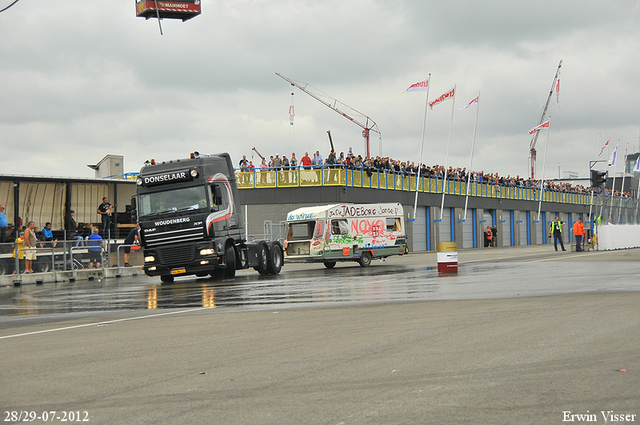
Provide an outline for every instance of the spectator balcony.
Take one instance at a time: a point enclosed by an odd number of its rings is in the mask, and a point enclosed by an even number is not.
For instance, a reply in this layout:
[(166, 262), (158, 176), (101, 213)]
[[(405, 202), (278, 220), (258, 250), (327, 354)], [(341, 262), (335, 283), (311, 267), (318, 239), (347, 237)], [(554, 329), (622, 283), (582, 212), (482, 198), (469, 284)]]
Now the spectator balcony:
[[(415, 192), (417, 183), (419, 192), (428, 193), (442, 193), (444, 182), (443, 178), (427, 177), (418, 177), (414, 174), (407, 174), (399, 172), (368, 171), (361, 168), (348, 168), (337, 166), (325, 166), (306, 169), (295, 167), (277, 169), (257, 169), (253, 171), (242, 171), (235, 169), (238, 189), (269, 188), (318, 187), (327, 186), (342, 186), (346, 187)], [(540, 199), (540, 188), (509, 186), (490, 183), (481, 183), (471, 181), (469, 185), (469, 196), (502, 199), (536, 201)], [(558, 191), (545, 189), (542, 194), (544, 202), (551, 202), (588, 205), (592, 196), (588, 193)], [(467, 180), (447, 180), (445, 191), (446, 195), (458, 195), (465, 196), (467, 192)]]

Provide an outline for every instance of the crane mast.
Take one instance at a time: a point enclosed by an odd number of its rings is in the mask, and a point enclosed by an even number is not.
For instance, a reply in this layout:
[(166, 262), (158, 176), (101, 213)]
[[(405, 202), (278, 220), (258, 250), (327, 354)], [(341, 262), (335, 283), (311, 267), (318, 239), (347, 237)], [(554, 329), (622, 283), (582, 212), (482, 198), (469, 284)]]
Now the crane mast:
[[(311, 86), (307, 83), (300, 84), (279, 73), (275, 73), (280, 77), (307, 94), (352, 122), (363, 129), (362, 135), (365, 140), (365, 146), (366, 156), (370, 158), (370, 132), (372, 131), (379, 134), (381, 140), (381, 133), (376, 123), (371, 118), (356, 110), (332, 98), (332, 102), (327, 101), (308, 89)], [(338, 102), (355, 113), (361, 116), (365, 119), (365, 123), (363, 123), (354, 118), (337, 107)]]
[[(562, 65), (562, 60), (560, 60), (553, 82), (551, 86), (551, 89), (541, 115), (538, 125), (542, 124), (545, 119), (548, 107), (559, 75), (560, 69)], [(537, 142), (538, 136), (540, 132), (536, 131), (533, 135), (532, 139), (530, 143), (530, 153), (531, 179), (534, 179), (535, 166), (536, 160), (536, 151), (535, 147)]]

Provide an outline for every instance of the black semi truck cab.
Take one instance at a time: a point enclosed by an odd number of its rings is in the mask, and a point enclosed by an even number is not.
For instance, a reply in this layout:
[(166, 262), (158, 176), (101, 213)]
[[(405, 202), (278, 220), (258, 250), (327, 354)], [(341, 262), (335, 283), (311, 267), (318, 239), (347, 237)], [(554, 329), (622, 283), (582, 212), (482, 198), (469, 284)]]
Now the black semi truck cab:
[(247, 241), (242, 212), (238, 199), (236, 180), (231, 158), (228, 153), (202, 155), (196, 152), (191, 154), (189, 158), (160, 163), (151, 160), (142, 168), (137, 179), (136, 202), (141, 244), (144, 250), (144, 272), (150, 276), (160, 276), (163, 282), (172, 282), (176, 276), (194, 275), (199, 276), (223, 274), (227, 278), (234, 278), (236, 270), (252, 267), (262, 274), (278, 274), (283, 264), (283, 249), (278, 241)]

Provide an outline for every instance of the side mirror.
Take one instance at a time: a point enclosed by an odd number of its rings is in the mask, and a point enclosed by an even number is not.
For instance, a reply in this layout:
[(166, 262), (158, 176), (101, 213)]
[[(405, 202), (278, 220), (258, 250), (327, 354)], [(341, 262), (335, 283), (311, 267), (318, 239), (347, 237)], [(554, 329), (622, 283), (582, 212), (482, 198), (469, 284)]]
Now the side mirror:
[(220, 206), (222, 205), (222, 193), (221, 188), (218, 184), (211, 186), (212, 190), (212, 207), (214, 211), (218, 211)]

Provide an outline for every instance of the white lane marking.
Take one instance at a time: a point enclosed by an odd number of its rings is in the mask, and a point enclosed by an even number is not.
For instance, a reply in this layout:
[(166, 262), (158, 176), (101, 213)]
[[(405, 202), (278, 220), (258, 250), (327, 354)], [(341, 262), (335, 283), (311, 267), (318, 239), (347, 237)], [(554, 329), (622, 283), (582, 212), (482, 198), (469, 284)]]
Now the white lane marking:
[(162, 316), (186, 313), (198, 311), (206, 309), (210, 309), (210, 307), (198, 307), (198, 308), (154, 314), (113, 320), (70, 326), (43, 330), (12, 335), (0, 336), (0, 340), (40, 334), (68, 330), (76, 329), (93, 326), (97, 326), (141, 319), (153, 318)]

